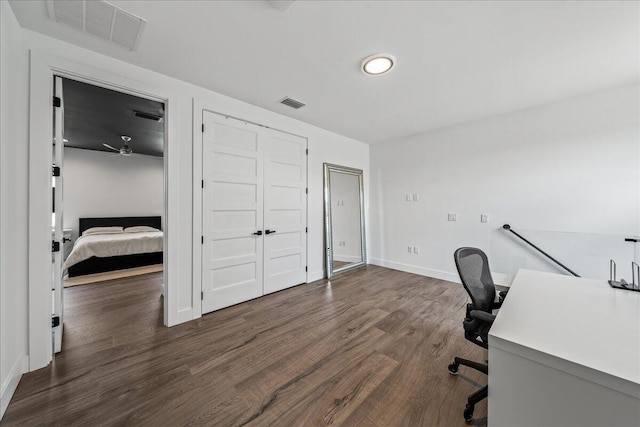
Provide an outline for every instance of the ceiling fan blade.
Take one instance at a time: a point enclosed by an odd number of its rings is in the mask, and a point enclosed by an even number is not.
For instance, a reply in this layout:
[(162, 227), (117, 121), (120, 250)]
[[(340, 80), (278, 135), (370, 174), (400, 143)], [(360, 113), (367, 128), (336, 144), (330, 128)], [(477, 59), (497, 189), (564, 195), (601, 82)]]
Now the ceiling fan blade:
[(103, 143), (103, 146), (117, 152), (120, 152), (120, 149), (117, 149), (109, 145), (110, 144)]

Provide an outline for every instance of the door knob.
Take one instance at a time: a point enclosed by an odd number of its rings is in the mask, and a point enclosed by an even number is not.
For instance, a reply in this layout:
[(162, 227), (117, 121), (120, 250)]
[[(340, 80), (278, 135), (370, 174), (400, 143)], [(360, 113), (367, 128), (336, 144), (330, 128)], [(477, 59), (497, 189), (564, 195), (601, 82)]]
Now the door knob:
[(265, 234), (269, 235), (268, 234), (276, 233), (276, 230), (267, 230), (269, 229), (265, 230)]

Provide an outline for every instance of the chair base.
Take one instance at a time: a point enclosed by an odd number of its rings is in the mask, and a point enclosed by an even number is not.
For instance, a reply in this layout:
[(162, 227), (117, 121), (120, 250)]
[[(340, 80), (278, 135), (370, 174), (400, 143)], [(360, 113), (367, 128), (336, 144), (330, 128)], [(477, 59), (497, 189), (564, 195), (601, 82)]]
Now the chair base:
[[(476, 404), (488, 396), (488, 386), (485, 386), (480, 389), (469, 396), (463, 415), (466, 422), (470, 422), (472, 420), (474, 409)], [(449, 373), (456, 376), (460, 365), (467, 366), (472, 368), (485, 374), (488, 374), (488, 365), (466, 359), (455, 357), (453, 363), (448, 366)]]

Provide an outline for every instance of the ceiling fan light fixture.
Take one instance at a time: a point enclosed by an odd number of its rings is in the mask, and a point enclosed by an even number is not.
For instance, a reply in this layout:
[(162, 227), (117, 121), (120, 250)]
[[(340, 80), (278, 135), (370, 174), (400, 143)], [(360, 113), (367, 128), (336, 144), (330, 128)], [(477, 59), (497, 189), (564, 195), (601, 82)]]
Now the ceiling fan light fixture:
[(108, 144), (104, 143), (102, 144), (104, 147), (116, 152), (117, 152), (121, 155), (126, 156), (130, 156), (134, 153), (133, 152), (132, 148), (128, 145), (128, 142), (130, 142), (132, 138), (128, 136), (124, 135), (121, 135), (121, 138), (124, 144), (120, 149), (116, 148)]
[(396, 63), (396, 59), (393, 55), (386, 53), (379, 53), (377, 54), (371, 55), (363, 59), (361, 63), (361, 70), (367, 75), (381, 75), (387, 73), (392, 70)]

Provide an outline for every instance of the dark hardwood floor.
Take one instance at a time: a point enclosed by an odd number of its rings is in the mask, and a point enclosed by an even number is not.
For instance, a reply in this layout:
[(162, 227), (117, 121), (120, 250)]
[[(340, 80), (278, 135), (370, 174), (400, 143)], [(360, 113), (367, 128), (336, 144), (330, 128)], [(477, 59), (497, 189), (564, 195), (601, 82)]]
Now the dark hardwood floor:
[[(1, 425), (80, 425), (179, 426), (183, 425), (250, 426), (465, 426), (462, 412), (468, 395), (487, 382), (486, 376), (461, 366), (458, 377), (450, 376), (446, 368), (455, 355), (481, 361), (486, 359), (486, 351), (463, 339), (462, 321), (468, 296), (460, 285), (369, 265), (339, 276), (286, 290), (203, 316), (199, 320), (169, 328), (162, 327), (161, 273), (65, 289), (65, 330), (63, 351), (48, 368), (24, 375)], [(486, 400), (476, 407), (474, 425), (486, 425)]]

